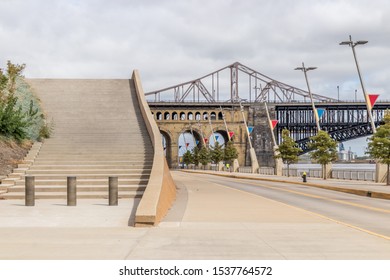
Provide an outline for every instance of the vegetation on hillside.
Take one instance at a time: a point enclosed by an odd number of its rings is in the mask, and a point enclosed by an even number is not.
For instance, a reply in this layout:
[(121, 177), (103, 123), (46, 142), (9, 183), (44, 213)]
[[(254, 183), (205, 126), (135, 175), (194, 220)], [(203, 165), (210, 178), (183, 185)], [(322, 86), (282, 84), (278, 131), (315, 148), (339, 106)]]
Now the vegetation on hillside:
[(5, 70), (0, 68), (0, 176), (4, 176), (11, 172), (14, 167), (23, 159), (34, 141), (49, 137), (51, 132), (51, 126), (47, 124), (44, 114), (40, 106), (39, 100), (34, 96), (31, 89), (24, 79), (22, 74), (26, 64), (14, 64), (8, 60)]
[(50, 125), (46, 122), (44, 114), (40, 106), (39, 100), (34, 96), (30, 87), (24, 80), (22, 73), (25, 68), (25, 64), (14, 64), (8, 61), (6, 70), (0, 69), (0, 135), (10, 139), (21, 141), (25, 139), (33, 140), (34, 141), (49, 137), (51, 132)]

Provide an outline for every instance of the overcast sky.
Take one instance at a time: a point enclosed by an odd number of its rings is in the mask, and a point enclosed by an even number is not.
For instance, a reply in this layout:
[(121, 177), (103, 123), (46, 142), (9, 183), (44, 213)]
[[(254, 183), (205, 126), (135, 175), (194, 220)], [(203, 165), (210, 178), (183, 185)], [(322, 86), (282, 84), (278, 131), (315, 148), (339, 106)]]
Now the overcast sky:
[(317, 70), (310, 72), (310, 83), (314, 93), (336, 97), (340, 85), (340, 99), (353, 99), (356, 88), (361, 99), (361, 91), (351, 49), (346, 46), (339, 46), (339, 42), (345, 40), (351, 35), (353, 40), (369, 40), (368, 44), (356, 48), (367, 91), (380, 94), (380, 99), (390, 99), (390, 2), (386, 0), (313, 1), (305, 0), (284, 1), (276, 0), (243, 0), (239, 1), (219, 0), (188, 0), (184, 1), (156, 0), (144, 1), (116, 0), (0, 0), (0, 67), (3, 68), (7, 60), (17, 63), (27, 63), (25, 75), (30, 78), (129, 78), (133, 69), (139, 69), (145, 91), (150, 91), (196, 78), (232, 63), (238, 61), (275, 79), (301, 88), (306, 89), (303, 74), (292, 70), (303, 62), (308, 66), (318, 66)]

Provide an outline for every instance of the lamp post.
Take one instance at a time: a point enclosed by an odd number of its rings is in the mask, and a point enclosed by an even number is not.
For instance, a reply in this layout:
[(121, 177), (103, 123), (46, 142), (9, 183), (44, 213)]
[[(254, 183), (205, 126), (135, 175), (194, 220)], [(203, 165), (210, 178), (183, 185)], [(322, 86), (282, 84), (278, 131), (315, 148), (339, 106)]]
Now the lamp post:
[(340, 101), (339, 87), (338, 85), (337, 87), (338, 97), (338, 101)]
[(374, 121), (372, 115), (372, 113), (368, 105), (368, 98), (365, 89), (360, 70), (356, 54), (355, 47), (358, 45), (363, 45), (367, 43), (368, 43), (368, 41), (362, 40), (354, 42), (353, 43), (351, 35), (349, 35), (349, 41), (343, 41), (338, 44), (341, 45), (347, 45), (351, 47), (356, 65), (358, 74), (360, 81), (365, 101), (366, 101), (367, 111), (371, 125), (372, 129), (372, 132), (375, 133), (376, 129)]
[(308, 71), (317, 69), (317, 67), (305, 67), (303, 61), (302, 63), (302, 67), (298, 67), (293, 70), (300, 70), (304, 72), (306, 82), (308, 90), (313, 112), (315, 119), (316, 124), (318, 131), (320, 131), (319, 118), (317, 113), (316, 110), (312, 96), (307, 76), (307, 73)]

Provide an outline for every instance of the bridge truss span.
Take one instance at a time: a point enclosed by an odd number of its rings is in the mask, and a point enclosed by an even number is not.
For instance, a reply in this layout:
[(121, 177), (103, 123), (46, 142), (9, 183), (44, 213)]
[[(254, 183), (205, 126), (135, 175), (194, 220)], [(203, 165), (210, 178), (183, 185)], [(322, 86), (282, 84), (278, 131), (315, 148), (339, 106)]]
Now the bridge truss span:
[[(366, 104), (362, 102), (358, 103), (324, 103), (316, 106), (326, 111), (320, 120), (320, 125), (321, 129), (327, 131), (332, 138), (338, 142), (347, 141), (372, 134), (372, 128), (368, 119)], [(291, 135), (305, 154), (309, 150), (308, 145), (311, 136), (316, 134), (317, 130), (312, 109), (310, 104), (274, 104), (276, 117), (279, 120), (276, 133), (280, 144), (281, 140), (281, 133), (283, 129), (288, 129)], [(376, 127), (380, 125), (386, 110), (390, 108), (390, 104), (387, 102), (379, 103), (374, 106), (372, 113)]]
[[(305, 102), (310, 100), (309, 93), (306, 91), (281, 82), (271, 78), (238, 62), (232, 64), (196, 79), (158, 90), (146, 93), (145, 95), (155, 99), (148, 99), (151, 101), (198, 102), (207, 102), (211, 103), (223, 101), (238, 102), (242, 100), (249, 102)], [(318, 102), (335, 102), (335, 99), (316, 94), (312, 94), (314, 100)]]

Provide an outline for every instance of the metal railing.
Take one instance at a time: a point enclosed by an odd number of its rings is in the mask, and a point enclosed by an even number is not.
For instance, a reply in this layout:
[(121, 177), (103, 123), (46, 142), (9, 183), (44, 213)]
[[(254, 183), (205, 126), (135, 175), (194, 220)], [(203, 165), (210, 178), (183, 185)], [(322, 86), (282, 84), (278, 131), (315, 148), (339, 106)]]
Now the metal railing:
[[(375, 170), (359, 170), (337, 169), (331, 169), (331, 178), (334, 179), (348, 180), (369, 181), (375, 181)], [(289, 177), (301, 177), (303, 172), (307, 172), (307, 176), (314, 178), (322, 178), (322, 172), (321, 168), (315, 168), (306, 170), (295, 168), (289, 168)], [(206, 170), (217, 171), (217, 166), (213, 164), (205, 167), (201, 166), (196, 166), (191, 164), (189, 167), (185, 166), (184, 169), (202, 170)], [(257, 174), (266, 175), (274, 175), (274, 167), (260, 167)], [(252, 169), (251, 166), (240, 166), (237, 172), (240, 173), (252, 173)], [(288, 177), (287, 168), (283, 168), (282, 175)], [(183, 169), (183, 166), (180, 166), (180, 169)], [(229, 171), (224, 168), (223, 171)]]

